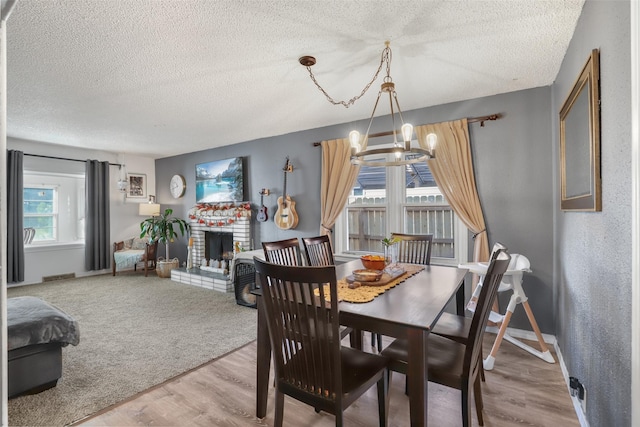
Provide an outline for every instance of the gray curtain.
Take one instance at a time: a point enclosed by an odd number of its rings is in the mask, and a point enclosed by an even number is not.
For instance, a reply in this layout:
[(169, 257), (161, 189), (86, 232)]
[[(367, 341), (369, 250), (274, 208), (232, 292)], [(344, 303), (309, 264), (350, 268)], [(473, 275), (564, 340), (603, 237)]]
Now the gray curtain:
[(7, 155), (7, 283), (15, 283), (24, 281), (24, 267), (23, 214), (23, 152), (14, 150), (8, 150)]
[(109, 187), (109, 162), (100, 162), (96, 160), (86, 160), (86, 177), (85, 240), (85, 269), (90, 270), (100, 270), (109, 268), (111, 263), (110, 250), (110, 226), (109, 221), (110, 215), (109, 198), (110, 194)]

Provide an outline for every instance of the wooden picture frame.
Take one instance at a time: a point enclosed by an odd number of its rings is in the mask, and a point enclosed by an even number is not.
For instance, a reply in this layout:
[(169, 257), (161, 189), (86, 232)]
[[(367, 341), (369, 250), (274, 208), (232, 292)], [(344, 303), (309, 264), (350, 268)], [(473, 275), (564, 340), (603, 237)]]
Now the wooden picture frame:
[(599, 58), (599, 50), (594, 48), (559, 113), (560, 121), (560, 164), (561, 186), (561, 209), (567, 211), (601, 211), (600, 131)]
[(146, 174), (128, 173), (127, 176), (127, 181), (128, 185), (127, 196), (129, 198), (147, 198), (147, 183)]

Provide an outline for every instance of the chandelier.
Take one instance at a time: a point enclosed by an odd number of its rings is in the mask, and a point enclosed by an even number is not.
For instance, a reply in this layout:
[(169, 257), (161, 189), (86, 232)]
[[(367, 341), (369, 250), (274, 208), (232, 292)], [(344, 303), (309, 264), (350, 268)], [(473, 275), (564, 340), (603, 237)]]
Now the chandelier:
[[(382, 52), (379, 66), (371, 81), (363, 89), (360, 94), (347, 101), (334, 101), (317, 81), (310, 67), (316, 64), (316, 59), (311, 56), (304, 56), (299, 58), (299, 63), (306, 67), (312, 80), (318, 88), (333, 105), (342, 105), (346, 108), (352, 105), (365, 94), (372, 84), (377, 78), (384, 64), (386, 63), (386, 74), (375, 102), (364, 138), (358, 130), (351, 131), (349, 135), (351, 150), (351, 163), (356, 165), (373, 166), (399, 166), (422, 162), (435, 157), (435, 148), (437, 141), (437, 137), (433, 132), (427, 135), (426, 140), (427, 150), (417, 147), (412, 147), (411, 142), (413, 138), (413, 125), (404, 122), (394, 83), (390, 75), (392, 55), (389, 41), (386, 41)], [(386, 148), (366, 149), (369, 137), (369, 133), (378, 104), (383, 93), (388, 94), (392, 125), (393, 145)], [(396, 131), (396, 112), (401, 124), (400, 131)], [(401, 142), (397, 141), (399, 132), (402, 138)]]

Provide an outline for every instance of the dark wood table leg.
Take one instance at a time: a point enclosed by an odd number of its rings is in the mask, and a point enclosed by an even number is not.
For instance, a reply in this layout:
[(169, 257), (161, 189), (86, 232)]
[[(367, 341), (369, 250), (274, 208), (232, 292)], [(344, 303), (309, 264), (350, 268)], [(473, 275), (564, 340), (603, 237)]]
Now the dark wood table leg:
[(362, 350), (363, 340), (363, 330), (353, 329), (349, 335), (350, 342), (350, 346), (353, 348), (357, 349)]
[(266, 416), (269, 380), (271, 355), (271, 349), (265, 312), (261, 295), (257, 297), (257, 373), (256, 396), (256, 417), (263, 418)]
[(410, 423), (412, 427), (422, 427), (427, 425), (428, 373), (427, 356), (427, 340), (428, 332), (417, 329), (410, 329), (408, 332), (408, 359), (407, 374), (410, 404)]
[(465, 295), (464, 290), (465, 292), (464, 279), (461, 285), (456, 293), (456, 309), (457, 315), (462, 316), (464, 316), (465, 312)]

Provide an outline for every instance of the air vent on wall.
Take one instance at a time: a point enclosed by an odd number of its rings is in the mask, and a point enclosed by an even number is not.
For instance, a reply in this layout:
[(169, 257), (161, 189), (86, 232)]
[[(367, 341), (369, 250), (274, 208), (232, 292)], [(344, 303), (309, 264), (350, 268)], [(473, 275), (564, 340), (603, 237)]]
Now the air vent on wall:
[(44, 282), (57, 281), (55, 280), (71, 279), (75, 278), (75, 273), (66, 273), (68, 274), (63, 274), (48, 276), (43, 277), (42, 280)]

